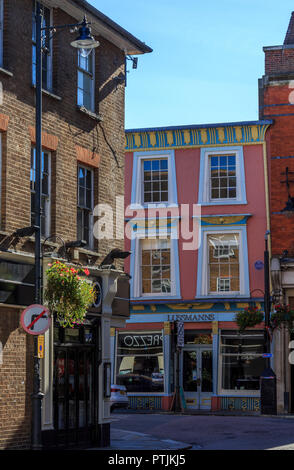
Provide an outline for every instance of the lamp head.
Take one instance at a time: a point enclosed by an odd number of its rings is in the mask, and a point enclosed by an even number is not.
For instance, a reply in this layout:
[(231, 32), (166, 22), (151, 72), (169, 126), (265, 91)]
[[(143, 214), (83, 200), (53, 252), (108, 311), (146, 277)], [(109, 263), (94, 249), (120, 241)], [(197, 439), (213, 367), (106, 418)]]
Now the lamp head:
[(291, 216), (289, 215), (294, 215), (294, 198), (289, 196), (288, 200), (285, 207), (281, 212), (285, 214), (286, 215)]
[(85, 16), (81, 25), (79, 29), (79, 36), (72, 42), (71, 43), (72, 47), (74, 47), (80, 49), (82, 57), (87, 57), (91, 52), (94, 48), (98, 47), (100, 43), (94, 39), (94, 38), (91, 34), (91, 28), (87, 25), (89, 24), (87, 21), (86, 16)]

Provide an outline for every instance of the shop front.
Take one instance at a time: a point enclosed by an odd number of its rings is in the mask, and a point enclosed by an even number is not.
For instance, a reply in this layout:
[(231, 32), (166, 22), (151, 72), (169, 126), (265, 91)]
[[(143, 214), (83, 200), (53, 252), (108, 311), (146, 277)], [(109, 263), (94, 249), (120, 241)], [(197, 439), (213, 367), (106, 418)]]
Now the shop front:
[[(247, 330), (241, 335), (234, 320), (235, 313), (218, 312), (193, 315), (189, 314), (160, 316), (171, 321), (143, 323), (143, 315), (133, 315), (125, 328), (117, 330), (114, 344), (113, 381), (125, 385), (128, 392), (130, 408), (137, 409), (155, 409), (170, 410), (176, 385), (180, 385), (183, 409), (194, 410), (260, 411), (260, 376), (265, 367), (264, 350), (264, 331), (262, 326)], [(177, 360), (176, 322), (180, 319), (184, 324), (184, 344), (179, 350), (179, 360)], [(142, 321), (133, 322), (135, 318)], [(199, 320), (191, 322), (194, 318)], [(152, 315), (153, 321), (156, 315)]]

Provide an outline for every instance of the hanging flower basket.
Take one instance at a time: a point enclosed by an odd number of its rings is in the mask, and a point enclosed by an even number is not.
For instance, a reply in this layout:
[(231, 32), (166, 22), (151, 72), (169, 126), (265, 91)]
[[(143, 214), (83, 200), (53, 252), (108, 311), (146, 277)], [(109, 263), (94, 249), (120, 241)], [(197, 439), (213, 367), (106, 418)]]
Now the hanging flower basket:
[(50, 311), (56, 315), (56, 319), (61, 326), (66, 327), (72, 327), (83, 323), (85, 317), (88, 309), (95, 299), (95, 293), (92, 285), (86, 279), (79, 276), (90, 275), (89, 271), (85, 269), (70, 267), (56, 260), (46, 271), (47, 283), (44, 293), (44, 299), (47, 304)]
[(285, 326), (288, 330), (290, 334), (294, 332), (294, 311), (290, 310), (290, 306), (289, 305), (277, 304), (279, 305), (275, 305), (275, 311), (271, 314), (271, 318), (270, 321), (272, 330)]
[(242, 333), (244, 332), (246, 328), (253, 327), (259, 324), (263, 321), (264, 317), (264, 313), (256, 307), (250, 306), (236, 314), (235, 320), (239, 328), (239, 332)]

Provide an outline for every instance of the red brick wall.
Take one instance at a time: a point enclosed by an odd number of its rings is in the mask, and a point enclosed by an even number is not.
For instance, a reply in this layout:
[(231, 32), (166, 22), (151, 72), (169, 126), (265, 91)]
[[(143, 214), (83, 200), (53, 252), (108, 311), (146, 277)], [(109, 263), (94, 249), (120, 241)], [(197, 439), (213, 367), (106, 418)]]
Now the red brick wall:
[(30, 398), (32, 391), (33, 357), (33, 341), (31, 336), (26, 334), (20, 325), (20, 310), (5, 308), (0, 308), (0, 340), (2, 344), (3, 352), (0, 362), (0, 449), (5, 449), (26, 448), (30, 446), (31, 418), (31, 405)]
[[(290, 255), (294, 255), (294, 217), (289, 217), (280, 213), (286, 205), (288, 197), (288, 192), (286, 184), (281, 182), (286, 180), (285, 173), (287, 166), (290, 172), (294, 172), (294, 106), (289, 102), (289, 97), (293, 89), (289, 87), (289, 82), (275, 82), (264, 88), (264, 118), (269, 117), (275, 121), (268, 131), (268, 147), (270, 190), (271, 229), (272, 243), (272, 255), (280, 255), (284, 250), (288, 250)], [(290, 183), (290, 194), (294, 198), (294, 183)], [(289, 180), (294, 182), (294, 174), (289, 173)]]
[(265, 74), (267, 75), (283, 73), (293, 71), (294, 67), (294, 47), (288, 48), (282, 48), (282, 45), (281, 48), (277, 49), (265, 50)]

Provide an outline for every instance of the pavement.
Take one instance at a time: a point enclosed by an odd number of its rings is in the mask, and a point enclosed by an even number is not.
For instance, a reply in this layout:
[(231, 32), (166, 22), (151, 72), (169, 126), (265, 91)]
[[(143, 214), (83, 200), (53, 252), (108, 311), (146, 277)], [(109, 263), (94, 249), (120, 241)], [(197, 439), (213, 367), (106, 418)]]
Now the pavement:
[(97, 448), (92, 448), (88, 450), (101, 450), (105, 451), (110, 450), (170, 450), (179, 451), (191, 449), (192, 445), (187, 443), (166, 439), (159, 439), (150, 435), (138, 432), (117, 429), (111, 426), (111, 444), (109, 447)]

